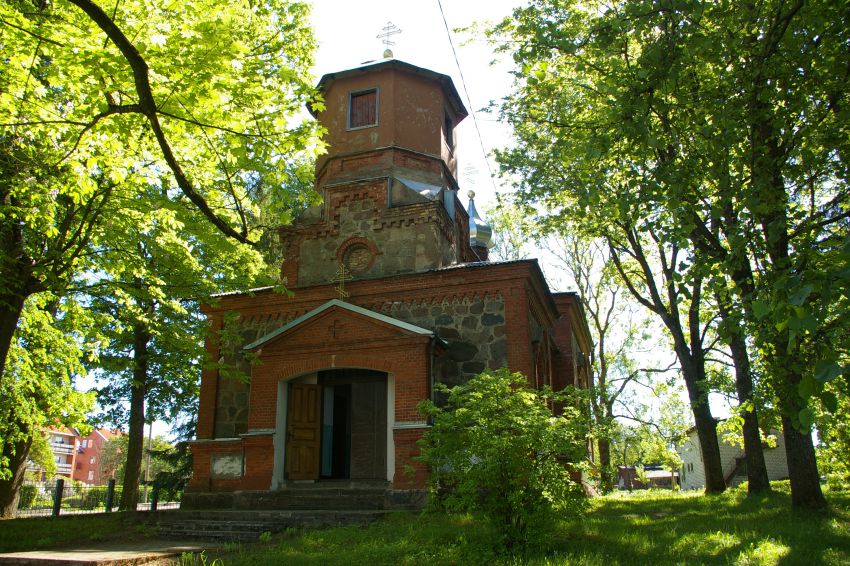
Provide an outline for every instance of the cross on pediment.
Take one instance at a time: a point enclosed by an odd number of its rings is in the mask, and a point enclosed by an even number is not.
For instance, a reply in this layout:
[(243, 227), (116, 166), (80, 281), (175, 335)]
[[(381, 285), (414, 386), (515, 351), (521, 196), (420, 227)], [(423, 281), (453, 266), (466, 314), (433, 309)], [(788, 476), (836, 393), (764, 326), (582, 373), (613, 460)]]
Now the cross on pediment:
[(331, 282), (340, 283), (335, 288), (338, 294), (340, 300), (344, 300), (351, 295), (345, 291), (345, 282), (353, 279), (353, 277), (344, 264), (340, 263), (336, 275), (331, 280)]
[(337, 331), (341, 330), (343, 326), (340, 322), (339, 320), (335, 319), (334, 320), (332, 325), (327, 328), (330, 332), (332, 337), (335, 338), (337, 337)]

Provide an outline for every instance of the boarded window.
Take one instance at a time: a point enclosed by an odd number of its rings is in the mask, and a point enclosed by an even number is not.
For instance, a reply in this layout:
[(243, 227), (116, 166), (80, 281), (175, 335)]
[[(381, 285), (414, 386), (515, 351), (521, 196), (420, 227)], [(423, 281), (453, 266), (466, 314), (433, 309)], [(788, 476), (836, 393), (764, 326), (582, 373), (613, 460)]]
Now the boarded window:
[(377, 89), (350, 94), (349, 128), (354, 128), (377, 125)]

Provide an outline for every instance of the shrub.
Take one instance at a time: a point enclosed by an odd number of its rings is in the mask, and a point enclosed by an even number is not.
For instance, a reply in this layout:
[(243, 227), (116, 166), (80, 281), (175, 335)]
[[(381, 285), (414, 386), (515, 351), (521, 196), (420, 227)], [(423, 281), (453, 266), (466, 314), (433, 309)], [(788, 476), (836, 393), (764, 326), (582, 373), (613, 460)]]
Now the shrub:
[[(469, 512), (490, 521), (505, 547), (523, 546), (545, 535), (546, 528), (556, 523), (552, 519), (554, 514), (579, 514), (586, 504), (581, 486), (570, 478), (569, 469), (578, 470), (585, 457), (586, 435), (586, 420), (580, 411), (548, 390), (539, 391), (530, 389), (523, 375), (499, 370), (482, 373), (463, 385), (441, 389), (449, 395), (444, 409), (426, 401), (419, 407), (422, 412), (433, 419), (433, 425), (421, 442), (422, 453), (420, 459), (430, 466), (431, 502), (450, 511)], [(565, 407), (561, 415), (555, 417), (550, 409), (557, 401)]]
[(38, 491), (38, 487), (33, 484), (23, 484), (21, 487), (19, 497), (19, 509), (30, 509), (35, 502)]
[(86, 509), (96, 509), (101, 507), (105, 507), (106, 498), (108, 489), (107, 486), (94, 486), (86, 488), (83, 496), (82, 508)]

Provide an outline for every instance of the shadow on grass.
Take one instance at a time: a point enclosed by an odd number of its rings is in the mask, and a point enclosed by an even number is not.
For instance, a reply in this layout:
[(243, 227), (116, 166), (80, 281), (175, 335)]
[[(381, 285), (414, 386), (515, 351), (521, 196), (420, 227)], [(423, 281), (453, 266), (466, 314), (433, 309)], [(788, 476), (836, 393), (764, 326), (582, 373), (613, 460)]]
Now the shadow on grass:
[(291, 534), (272, 543), (265, 549), (228, 557), (226, 564), (297, 564), (302, 565), (365, 564), (371, 566), (386, 564), (525, 564), (536, 565), (575, 564), (591, 566), (691, 564), (829, 565), (850, 564), (850, 493), (830, 494), (831, 511), (823, 515), (791, 512), (789, 493), (781, 490), (770, 495), (748, 498), (742, 489), (713, 497), (664, 493), (628, 497), (616, 496), (594, 499), (590, 512), (585, 517), (562, 520), (519, 555), (510, 556), (491, 546), (492, 534), (486, 526), (470, 517), (462, 516), (398, 514), (368, 527), (349, 527)]
[[(499, 564), (618, 566), (690, 564), (829, 565), (850, 564), (850, 491), (829, 493), (830, 510), (824, 515), (792, 511), (788, 489), (780, 484), (770, 495), (750, 497), (740, 488), (718, 496), (691, 494), (647, 493), (630, 496), (615, 495), (593, 499), (589, 513), (580, 518), (565, 517), (519, 555), (512, 556), (492, 547), (493, 534), (487, 526), (469, 516), (399, 513), (373, 525), (287, 532), (266, 543), (233, 549), (222, 557), (228, 566), (263, 564), (331, 565), (342, 564), (384, 565)], [(31, 549), (34, 540), (44, 538), (56, 543), (56, 528), (75, 538), (84, 532), (117, 532), (126, 537), (141, 525), (131, 526), (115, 515), (100, 523), (87, 524), (88, 518), (61, 518), (58, 522), (27, 520), (4, 522), (0, 527), (0, 543), (20, 545), (27, 538)]]
[(609, 497), (595, 501), (594, 510), (584, 521), (574, 523), (569, 527), (576, 535), (560, 546), (565, 563), (590, 563), (589, 557), (601, 564), (783, 564), (850, 564), (850, 535), (847, 522), (850, 499), (846, 493), (830, 496), (831, 508), (828, 513), (820, 514), (791, 511), (789, 494), (780, 489), (779, 493), (747, 498), (744, 490), (736, 490), (717, 496), (679, 496), (671, 494), (636, 498)]

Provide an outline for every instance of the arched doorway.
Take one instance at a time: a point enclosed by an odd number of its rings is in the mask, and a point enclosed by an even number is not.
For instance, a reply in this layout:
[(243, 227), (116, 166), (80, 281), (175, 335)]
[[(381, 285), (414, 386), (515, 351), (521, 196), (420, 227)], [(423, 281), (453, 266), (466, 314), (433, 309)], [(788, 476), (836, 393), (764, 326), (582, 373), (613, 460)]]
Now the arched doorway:
[(287, 416), (287, 433), (285, 479), (292, 480), (347, 479), (387, 479), (387, 374), (380, 371), (350, 368), (319, 371), (313, 379), (292, 381), (289, 385)]

